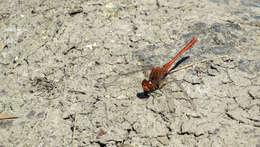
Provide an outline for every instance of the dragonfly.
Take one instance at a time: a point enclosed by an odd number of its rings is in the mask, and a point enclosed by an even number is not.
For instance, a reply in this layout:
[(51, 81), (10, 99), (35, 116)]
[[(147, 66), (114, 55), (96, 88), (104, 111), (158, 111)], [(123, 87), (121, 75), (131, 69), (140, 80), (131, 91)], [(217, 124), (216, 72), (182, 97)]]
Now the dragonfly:
[(163, 82), (167, 75), (170, 73), (172, 65), (185, 51), (195, 44), (198, 39), (199, 38), (195, 38), (189, 42), (172, 60), (161, 67), (153, 67), (149, 76), (149, 80), (144, 79), (142, 82), (142, 87), (145, 94), (151, 93), (157, 89), (158, 89), (164, 85), (164, 82)]
[[(147, 98), (149, 94), (156, 90), (161, 88), (166, 84), (165, 82), (166, 76), (174, 72), (171, 71), (173, 70), (175, 66), (176, 68), (178, 63), (173, 67), (172, 66), (175, 61), (188, 49), (192, 47), (198, 40), (198, 38), (195, 38), (189, 42), (172, 60), (161, 67), (148, 67), (145, 69), (138, 70), (130, 72), (125, 73), (121, 73), (113, 78), (112, 79), (113, 83), (118, 80), (119, 79), (121, 79), (117, 76), (125, 76), (133, 74), (140, 71), (145, 71), (149, 69), (151, 70), (148, 80), (144, 79), (142, 82), (142, 85), (143, 93), (137, 93), (138, 97)], [(106, 89), (109, 87), (115, 85), (110, 83), (104, 83), (103, 87)]]

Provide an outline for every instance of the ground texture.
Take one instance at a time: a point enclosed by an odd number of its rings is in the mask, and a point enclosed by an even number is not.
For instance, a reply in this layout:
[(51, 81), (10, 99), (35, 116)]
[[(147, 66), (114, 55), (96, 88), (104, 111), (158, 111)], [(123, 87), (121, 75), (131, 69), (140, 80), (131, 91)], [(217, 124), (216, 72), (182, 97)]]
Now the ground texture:
[[(176, 147), (191, 146), (207, 147), (226, 146), (230, 147), (255, 146), (260, 147), (260, 4), (259, 0), (122, 0), (59, 0), (0, 0), (0, 114), (12, 114), (19, 118), (0, 120), (0, 146), (98, 146), (141, 147), (172, 146)], [(152, 93), (148, 99), (140, 96), (142, 89), (140, 84), (145, 74), (141, 72), (135, 72), (146, 66), (155, 65), (162, 65), (170, 60), (192, 37), (198, 37), (199, 41), (182, 56), (183, 62), (175, 69), (181, 69), (168, 76), (168, 82), (163, 88)]]

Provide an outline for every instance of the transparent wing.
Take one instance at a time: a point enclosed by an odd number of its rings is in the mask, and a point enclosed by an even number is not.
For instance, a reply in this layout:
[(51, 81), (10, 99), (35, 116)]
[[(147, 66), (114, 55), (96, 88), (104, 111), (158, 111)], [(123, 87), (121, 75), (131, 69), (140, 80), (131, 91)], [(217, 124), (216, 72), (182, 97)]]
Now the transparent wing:
[(141, 85), (142, 81), (144, 78), (148, 78), (151, 70), (152, 66), (147, 66), (139, 65), (135, 71), (133, 68), (125, 71), (129, 71), (127, 72), (121, 71), (117, 73), (112, 75), (108, 75), (104, 80), (103, 82), (103, 86), (106, 90), (106, 91), (118, 89), (129, 89), (138, 87), (141, 91)]

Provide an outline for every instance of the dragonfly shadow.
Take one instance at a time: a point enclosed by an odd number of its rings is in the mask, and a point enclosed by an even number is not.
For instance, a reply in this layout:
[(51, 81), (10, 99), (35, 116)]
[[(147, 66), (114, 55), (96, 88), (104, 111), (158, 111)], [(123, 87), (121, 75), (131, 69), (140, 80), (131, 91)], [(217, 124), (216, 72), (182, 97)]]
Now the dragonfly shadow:
[(179, 60), (169, 71), (169, 72), (175, 69), (183, 62), (189, 58), (191, 57), (189, 56), (185, 57), (184, 57)]
[(142, 93), (137, 93), (137, 97), (141, 99), (145, 99), (149, 98), (149, 94), (146, 92), (140, 92)]

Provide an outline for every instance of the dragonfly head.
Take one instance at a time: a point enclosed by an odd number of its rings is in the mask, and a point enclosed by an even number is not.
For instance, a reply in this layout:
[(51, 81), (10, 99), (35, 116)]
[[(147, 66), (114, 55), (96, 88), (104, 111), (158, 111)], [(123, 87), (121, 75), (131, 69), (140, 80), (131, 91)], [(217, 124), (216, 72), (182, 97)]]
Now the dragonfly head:
[(145, 80), (142, 81), (142, 87), (145, 92), (149, 92), (153, 89), (153, 85), (152, 82), (145, 79)]

